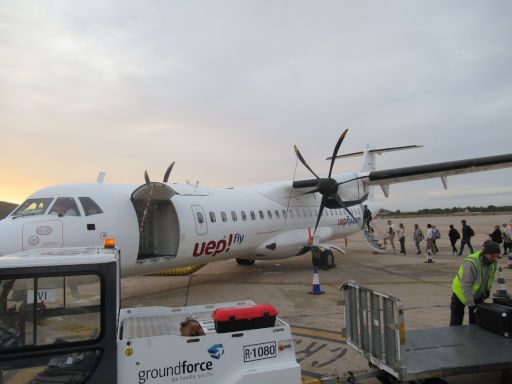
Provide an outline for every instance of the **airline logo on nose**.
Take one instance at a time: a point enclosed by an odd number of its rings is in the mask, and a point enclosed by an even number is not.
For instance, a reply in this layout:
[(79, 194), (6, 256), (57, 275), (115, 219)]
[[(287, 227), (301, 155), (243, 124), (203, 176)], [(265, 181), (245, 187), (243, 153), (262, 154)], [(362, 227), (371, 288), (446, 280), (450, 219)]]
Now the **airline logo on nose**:
[(243, 242), (245, 235), (238, 233), (234, 234), (230, 234), (222, 239), (216, 241), (214, 240), (206, 242), (199, 243), (195, 243), (194, 247), (193, 256), (196, 257), (204, 255), (212, 256), (212, 257), (219, 253), (225, 252), (229, 252), (231, 244), (235, 244), (239, 245)]

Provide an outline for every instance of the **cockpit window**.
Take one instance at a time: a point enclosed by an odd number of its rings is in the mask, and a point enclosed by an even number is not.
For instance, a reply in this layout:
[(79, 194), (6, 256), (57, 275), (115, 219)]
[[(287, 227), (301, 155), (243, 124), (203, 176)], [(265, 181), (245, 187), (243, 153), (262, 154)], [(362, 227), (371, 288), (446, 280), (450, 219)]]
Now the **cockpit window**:
[(79, 199), (82, 205), (85, 215), (86, 216), (94, 215), (103, 213), (102, 209), (89, 197), (79, 197)]
[(13, 212), (12, 216), (18, 217), (22, 216), (41, 215), (45, 213), (54, 198), (40, 198), (38, 199), (29, 199), (24, 202)]
[(60, 217), (65, 216), (80, 216), (79, 210), (74, 198), (70, 197), (61, 197), (56, 200), (49, 212), (50, 215), (56, 215)]

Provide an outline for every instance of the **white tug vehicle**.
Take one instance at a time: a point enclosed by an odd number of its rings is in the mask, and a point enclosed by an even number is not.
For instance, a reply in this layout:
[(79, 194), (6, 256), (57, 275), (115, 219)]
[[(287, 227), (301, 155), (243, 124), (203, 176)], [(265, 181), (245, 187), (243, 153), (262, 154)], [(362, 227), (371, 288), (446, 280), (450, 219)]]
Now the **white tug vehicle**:
[(301, 383), (301, 371), (296, 359), (289, 325), (276, 316), (275, 310), (270, 305), (257, 305), (250, 301), (173, 308), (161, 307), (120, 308), (120, 251), (107, 241), (105, 247), (33, 249), (0, 258), (0, 384), (87, 383), (157, 384), (164, 383), (212, 384)]

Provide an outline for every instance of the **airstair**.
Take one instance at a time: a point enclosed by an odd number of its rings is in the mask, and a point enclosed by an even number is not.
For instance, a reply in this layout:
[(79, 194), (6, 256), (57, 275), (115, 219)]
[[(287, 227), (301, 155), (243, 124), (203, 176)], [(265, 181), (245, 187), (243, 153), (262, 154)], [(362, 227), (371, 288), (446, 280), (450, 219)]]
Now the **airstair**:
[(380, 253), (386, 253), (386, 248), (384, 247), (382, 239), (385, 237), (385, 234), (377, 230), (375, 227), (371, 226), (370, 229), (365, 225), (362, 229), (363, 229), (364, 238), (370, 248), (371, 248), (373, 252)]

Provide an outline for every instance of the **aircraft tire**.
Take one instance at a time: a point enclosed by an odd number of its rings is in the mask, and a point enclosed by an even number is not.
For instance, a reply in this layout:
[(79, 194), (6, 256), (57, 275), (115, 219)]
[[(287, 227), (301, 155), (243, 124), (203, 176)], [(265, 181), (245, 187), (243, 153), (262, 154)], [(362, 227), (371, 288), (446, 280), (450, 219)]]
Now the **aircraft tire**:
[(236, 258), (236, 262), (240, 265), (254, 265), (255, 261), (254, 259), (246, 259)]
[(328, 249), (325, 249), (321, 254), (321, 264), (323, 269), (329, 269), (334, 267), (334, 256), (332, 251)]
[(315, 267), (322, 268), (322, 259), (321, 255), (322, 255), (321, 251), (318, 249), (316, 248), (311, 251), (312, 253), (312, 265)]

